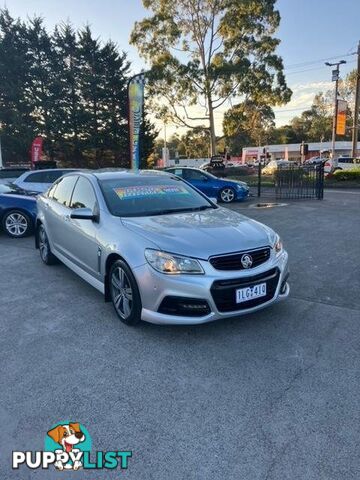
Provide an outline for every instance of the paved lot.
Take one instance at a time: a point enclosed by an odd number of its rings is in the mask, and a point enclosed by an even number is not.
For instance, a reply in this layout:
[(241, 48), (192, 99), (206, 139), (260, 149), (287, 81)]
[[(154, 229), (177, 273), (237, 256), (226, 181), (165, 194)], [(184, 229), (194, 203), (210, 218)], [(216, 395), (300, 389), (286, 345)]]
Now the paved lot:
[[(285, 207), (261, 210), (248, 208), (249, 203), (232, 207), (276, 228), (283, 238), (290, 255), (292, 297), (287, 301), (250, 316), (196, 327), (165, 327), (144, 324), (135, 329), (124, 326), (117, 319), (110, 304), (103, 303), (102, 296), (62, 265), (49, 268), (41, 263), (31, 238), (13, 241), (0, 234), (0, 365), (0, 478), (88, 478), (94, 480), (102, 478), (156, 479), (317, 480), (343, 480), (359, 478), (360, 411), (359, 407), (360, 379), (360, 290), (359, 279), (360, 193), (330, 192), (323, 201), (301, 201)], [(62, 475), (51, 471), (10, 470), (11, 450), (41, 450), (46, 432), (53, 423), (67, 419), (84, 423), (93, 438), (93, 450), (133, 450), (128, 472), (80, 472)]]

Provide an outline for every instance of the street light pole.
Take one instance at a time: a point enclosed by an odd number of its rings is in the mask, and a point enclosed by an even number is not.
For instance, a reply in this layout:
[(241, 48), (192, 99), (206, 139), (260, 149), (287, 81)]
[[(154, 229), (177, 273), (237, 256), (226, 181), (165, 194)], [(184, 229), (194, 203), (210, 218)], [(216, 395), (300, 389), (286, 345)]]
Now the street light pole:
[(336, 132), (337, 123), (338, 105), (338, 92), (339, 70), (339, 66), (346, 63), (346, 61), (342, 60), (338, 62), (334, 63), (325, 62), (325, 65), (331, 67), (335, 66), (336, 67), (332, 72), (332, 81), (335, 81), (334, 109), (333, 123), (332, 134), (332, 142), (331, 153), (333, 168), (337, 168), (337, 159), (335, 159), (335, 154)]
[(360, 41), (359, 41), (357, 53), (358, 58), (357, 63), (357, 75), (356, 79), (355, 100), (353, 120), (352, 145), (352, 156), (354, 159), (357, 155), (357, 147), (359, 127), (359, 110), (360, 104), (359, 106), (360, 100)]

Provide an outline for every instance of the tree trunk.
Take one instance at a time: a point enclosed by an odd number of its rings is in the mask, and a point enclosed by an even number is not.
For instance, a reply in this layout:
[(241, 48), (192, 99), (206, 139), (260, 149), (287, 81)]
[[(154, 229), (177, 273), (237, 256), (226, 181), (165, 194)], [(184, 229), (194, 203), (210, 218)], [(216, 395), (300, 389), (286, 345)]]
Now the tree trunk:
[(208, 101), (209, 118), (209, 122), (210, 130), (209, 128), (210, 134), (210, 148), (211, 156), (217, 155), (216, 154), (216, 137), (215, 130), (214, 111), (212, 101), (211, 93), (208, 93), (207, 99)]

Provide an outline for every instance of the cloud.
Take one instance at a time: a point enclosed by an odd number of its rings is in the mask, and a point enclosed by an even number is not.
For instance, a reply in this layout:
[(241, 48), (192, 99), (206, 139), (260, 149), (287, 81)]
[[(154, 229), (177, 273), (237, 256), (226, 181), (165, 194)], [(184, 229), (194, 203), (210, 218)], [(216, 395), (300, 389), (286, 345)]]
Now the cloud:
[(276, 125), (279, 126), (289, 123), (294, 116), (301, 115), (301, 112), (311, 107), (315, 95), (321, 92), (326, 92), (332, 88), (332, 82), (322, 81), (320, 82), (298, 83), (290, 86), (293, 92), (291, 101), (282, 107), (275, 108), (275, 117)]

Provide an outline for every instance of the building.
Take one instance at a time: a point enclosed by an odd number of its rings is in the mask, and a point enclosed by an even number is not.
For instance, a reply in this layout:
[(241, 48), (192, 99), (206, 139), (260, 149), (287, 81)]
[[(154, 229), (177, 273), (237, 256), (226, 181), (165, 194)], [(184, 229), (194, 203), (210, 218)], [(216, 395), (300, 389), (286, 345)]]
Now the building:
[[(265, 150), (271, 155), (271, 160), (280, 159), (284, 159), (292, 161), (301, 161), (300, 146), (302, 144), (291, 144), (269, 145), (254, 147), (249, 147), (243, 148), (242, 163), (251, 163), (254, 161), (258, 160)], [(312, 143), (308, 143), (309, 152), (306, 156), (306, 159), (316, 156), (320, 156), (321, 151), (331, 150), (331, 142), (324, 142)], [(352, 143), (349, 141), (337, 141), (335, 145), (336, 156), (347, 155), (351, 155)]]

